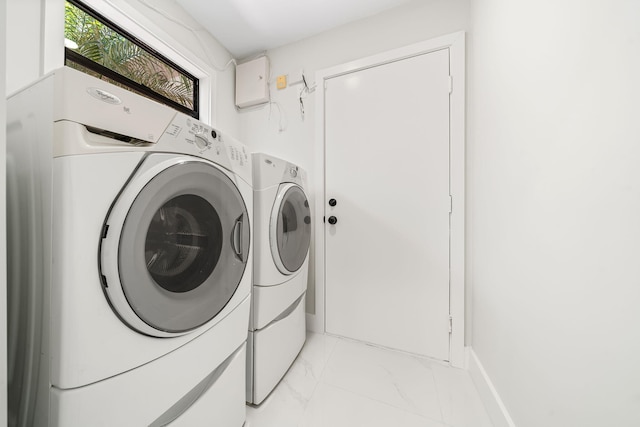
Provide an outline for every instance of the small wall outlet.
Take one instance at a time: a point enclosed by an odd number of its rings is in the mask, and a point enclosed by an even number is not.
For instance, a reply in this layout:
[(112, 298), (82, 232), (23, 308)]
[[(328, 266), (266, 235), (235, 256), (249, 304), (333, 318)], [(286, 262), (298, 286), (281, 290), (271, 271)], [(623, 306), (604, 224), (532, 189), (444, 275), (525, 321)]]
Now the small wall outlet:
[(283, 89), (287, 87), (287, 76), (285, 75), (281, 75), (277, 77), (276, 84), (277, 89)]

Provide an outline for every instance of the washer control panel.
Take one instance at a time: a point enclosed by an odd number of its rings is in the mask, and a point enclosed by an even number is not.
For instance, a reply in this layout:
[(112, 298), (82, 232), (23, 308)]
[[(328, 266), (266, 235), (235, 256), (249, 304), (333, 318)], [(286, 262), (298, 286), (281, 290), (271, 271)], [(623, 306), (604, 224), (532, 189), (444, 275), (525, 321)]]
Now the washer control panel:
[(154, 149), (163, 151), (180, 153), (202, 157), (235, 172), (243, 171), (251, 176), (251, 157), (247, 147), (230, 137), (224, 136), (217, 130), (193, 118), (178, 112), (167, 128)]

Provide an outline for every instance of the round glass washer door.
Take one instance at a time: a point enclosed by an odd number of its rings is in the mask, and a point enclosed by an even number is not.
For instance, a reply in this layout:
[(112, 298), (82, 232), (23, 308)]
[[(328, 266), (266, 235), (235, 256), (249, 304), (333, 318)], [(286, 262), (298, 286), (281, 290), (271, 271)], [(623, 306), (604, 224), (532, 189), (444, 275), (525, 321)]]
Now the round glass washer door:
[[(222, 171), (208, 162), (198, 161), (173, 162), (150, 178), (140, 189), (134, 188), (133, 192), (139, 191), (130, 204), (126, 192), (132, 185), (127, 186), (116, 202), (106, 221), (109, 230), (102, 240), (101, 270), (104, 280), (105, 291), (114, 309), (129, 326), (148, 335), (159, 336), (180, 335), (205, 324), (215, 317), (233, 297), (244, 275), (249, 247), (249, 216), (241, 194), (231, 179)], [(104, 250), (110, 248), (117, 248), (111, 256), (104, 256)], [(107, 270), (115, 274), (105, 275)]]
[(280, 186), (271, 215), (270, 232), (270, 240), (272, 256), (278, 269), (282, 274), (291, 275), (300, 269), (306, 259), (309, 248), (311, 235), (311, 214), (308, 199), (300, 186), (292, 183), (285, 183)]

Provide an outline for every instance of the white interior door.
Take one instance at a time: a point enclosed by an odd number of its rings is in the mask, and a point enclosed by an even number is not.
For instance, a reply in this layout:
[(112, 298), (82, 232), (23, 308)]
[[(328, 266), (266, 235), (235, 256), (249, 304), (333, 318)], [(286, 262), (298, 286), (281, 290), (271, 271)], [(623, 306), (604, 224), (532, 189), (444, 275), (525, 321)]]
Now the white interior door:
[(325, 92), (325, 212), (328, 221), (325, 226), (325, 326), (327, 332), (442, 360), (449, 360), (449, 219), (451, 204), (449, 185), (449, 48), (326, 79)]

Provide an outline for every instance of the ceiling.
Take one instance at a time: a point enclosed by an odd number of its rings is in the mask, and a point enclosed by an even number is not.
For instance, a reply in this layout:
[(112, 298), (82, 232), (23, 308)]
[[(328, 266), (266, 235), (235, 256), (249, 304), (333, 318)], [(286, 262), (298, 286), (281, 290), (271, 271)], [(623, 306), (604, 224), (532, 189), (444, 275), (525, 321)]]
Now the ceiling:
[(235, 58), (242, 59), (259, 52), (288, 44), (320, 33), (335, 27), (370, 16), (412, 0), (175, 0), (179, 4), (219, 41)]

